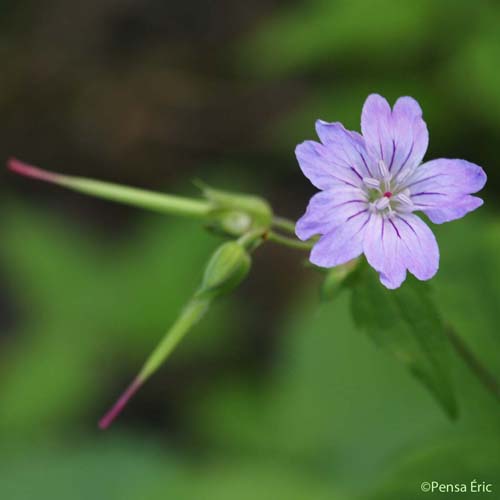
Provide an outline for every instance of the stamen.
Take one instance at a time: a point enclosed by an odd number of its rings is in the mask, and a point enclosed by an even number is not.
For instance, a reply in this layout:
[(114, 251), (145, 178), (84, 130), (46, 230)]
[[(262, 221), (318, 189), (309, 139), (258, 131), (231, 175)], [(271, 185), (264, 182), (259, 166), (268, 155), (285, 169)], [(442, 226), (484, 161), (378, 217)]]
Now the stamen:
[(391, 193), (393, 192), (388, 191), (384, 193), (383, 196), (387, 198), (391, 198), (393, 194)]
[(363, 182), (368, 188), (373, 189), (375, 189), (380, 191), (380, 181), (377, 179), (369, 177), (365, 177), (363, 178)]
[(376, 208), (379, 210), (383, 210), (387, 208), (389, 206), (390, 202), (389, 198), (387, 197), (381, 197), (383, 198), (379, 198), (375, 203)]
[(398, 172), (397, 179), (396, 181), (398, 185), (400, 185), (409, 181), (409, 179), (414, 173), (416, 169), (415, 167), (413, 168), (406, 168), (401, 170), (403, 171)]
[(409, 211), (413, 211), (414, 209), (414, 204), (410, 196), (410, 192), (409, 189), (405, 189), (394, 197), (394, 201), (398, 202), (398, 207), (396, 207), (400, 210)]
[(404, 204), (408, 205), (412, 204), (412, 200), (406, 194), (402, 193), (401, 193), (397, 196), (397, 200)]
[(379, 160), (378, 165), (379, 171), (381, 175), (384, 180), (388, 180), (390, 178), (390, 174), (388, 169), (386, 165), (383, 160)]

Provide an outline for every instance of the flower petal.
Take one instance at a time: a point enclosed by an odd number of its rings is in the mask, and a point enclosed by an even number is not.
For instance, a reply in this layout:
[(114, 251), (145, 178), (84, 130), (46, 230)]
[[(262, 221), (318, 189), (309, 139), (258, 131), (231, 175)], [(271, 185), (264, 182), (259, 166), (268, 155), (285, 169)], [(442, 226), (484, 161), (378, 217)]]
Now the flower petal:
[(412, 214), (405, 214), (390, 218), (384, 218), (380, 216), (374, 217), (365, 232), (363, 247), (367, 259), (370, 265), (379, 272), (381, 281), (386, 287), (391, 289), (398, 288), (405, 279), (407, 269), (420, 280), (428, 280), (436, 274), (439, 264), (439, 250), (434, 235), (427, 225), (418, 217)]
[(329, 123), (321, 120), (316, 120), (316, 131), (321, 141), (330, 151), (332, 160), (334, 159), (336, 166), (343, 167), (355, 171), (358, 177), (373, 177), (373, 173), (376, 172), (376, 162), (367, 152), (364, 139), (359, 133), (346, 130), (342, 124), (338, 122)]
[(404, 249), (400, 235), (394, 223), (390, 219), (374, 214), (364, 234), (363, 249), (368, 262), (374, 269), (380, 273), (380, 280), (387, 288), (392, 289), (398, 288), (406, 278), (406, 268), (403, 255)]
[(467, 195), (454, 201), (455, 205), (449, 207), (430, 210), (425, 210), (424, 212), (434, 224), (440, 224), (461, 218), (468, 213), (478, 208), (483, 205), (483, 199), (469, 195)]
[(375, 158), (384, 161), (388, 164), (392, 154), (391, 113), (391, 109), (386, 99), (377, 94), (371, 94), (366, 100), (363, 106), (361, 118), (361, 128), (367, 147)]
[(421, 280), (427, 280), (433, 277), (436, 273), (439, 267), (439, 249), (434, 234), (421, 218), (413, 214), (405, 214), (396, 216), (395, 224), (408, 251), (404, 254), (407, 269), (416, 277)]
[(366, 194), (360, 189), (340, 186), (315, 194), (311, 199), (305, 213), (297, 222), (295, 230), (298, 237), (302, 240), (306, 240), (317, 234), (326, 234), (342, 223), (346, 222), (349, 217), (364, 209), (367, 205)]
[(314, 264), (319, 266), (328, 268), (343, 264), (361, 255), (363, 248), (363, 239), (365, 230), (371, 217), (367, 209), (352, 216), (344, 223), (338, 226), (332, 231), (322, 236), (313, 248), (310, 257), (310, 261)]
[(422, 160), (428, 145), (428, 133), (426, 125), (422, 118), (422, 111), (416, 100), (410, 97), (402, 97), (397, 100), (392, 111), (386, 99), (377, 94), (372, 94), (366, 100), (362, 110), (361, 127), (368, 151), (376, 158), (384, 161), (389, 171), (395, 175), (404, 176), (408, 169), (413, 170)]
[(481, 206), (483, 200), (469, 195), (478, 191), (484, 187), (487, 178), (483, 169), (477, 165), (464, 160), (454, 159), (436, 159), (423, 164), (419, 167), (407, 182), (411, 198), (417, 210), (422, 210), (435, 223), (441, 223), (461, 218), (467, 213)]
[(398, 99), (394, 105), (392, 113), (393, 135), (395, 143), (395, 154), (392, 166), (393, 175), (401, 177), (406, 176), (408, 171), (414, 170), (421, 162), (428, 148), (429, 137), (426, 124), (422, 117), (422, 109), (415, 99), (406, 96)]
[(304, 174), (311, 182), (315, 186), (320, 189), (325, 190), (337, 186), (346, 186), (357, 187), (361, 185), (361, 178), (352, 170), (338, 164), (336, 154), (323, 144), (310, 140), (299, 144), (296, 148), (295, 153), (301, 169)]

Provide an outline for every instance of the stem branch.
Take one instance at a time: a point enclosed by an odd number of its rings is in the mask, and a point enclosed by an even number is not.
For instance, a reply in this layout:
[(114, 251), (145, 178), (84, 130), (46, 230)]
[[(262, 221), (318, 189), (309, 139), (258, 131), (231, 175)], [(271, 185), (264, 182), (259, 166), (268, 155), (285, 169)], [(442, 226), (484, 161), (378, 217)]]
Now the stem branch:
[(280, 234), (270, 231), (268, 234), (268, 240), (288, 247), (307, 251), (311, 250), (314, 244), (314, 241), (310, 242), (303, 242), (295, 239), (280, 235)]
[(285, 231), (291, 234), (295, 235), (295, 222), (287, 218), (278, 216), (274, 216), (272, 220), (272, 225), (277, 228)]
[(446, 334), (455, 350), (472, 372), (487, 390), (500, 402), (500, 385), (493, 374), (487, 369), (469, 348), (463, 339), (449, 326), (445, 328)]

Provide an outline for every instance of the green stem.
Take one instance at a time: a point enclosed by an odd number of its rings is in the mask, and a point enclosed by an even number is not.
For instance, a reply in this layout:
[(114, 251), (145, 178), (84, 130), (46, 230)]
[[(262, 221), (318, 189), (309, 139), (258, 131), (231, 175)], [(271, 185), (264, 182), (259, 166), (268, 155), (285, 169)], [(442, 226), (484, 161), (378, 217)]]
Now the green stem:
[(207, 217), (213, 208), (211, 202), (160, 193), (86, 178), (69, 176), (43, 170), (26, 164), (16, 159), (10, 159), (9, 168), (13, 171), (22, 175), (63, 186), (75, 191), (108, 200), (163, 213), (201, 218)]
[(148, 378), (158, 369), (190, 329), (195, 324), (204, 316), (210, 304), (210, 299), (192, 299), (183, 310), (175, 322), (165, 335), (158, 345), (147, 359), (139, 373), (130, 384), (115, 403), (99, 422), (100, 429), (106, 429), (122, 411), (130, 400), (137, 392)]
[(469, 348), (462, 338), (449, 326), (445, 330), (445, 331), (452, 345), (457, 353), (466, 364), (471, 371), (487, 390), (500, 402), (500, 385), (493, 374), (488, 370)]
[(148, 209), (154, 211), (184, 216), (205, 217), (210, 213), (211, 206), (208, 202), (167, 194), (156, 193), (151, 191), (82, 178), (70, 178), (63, 176), (60, 184), (82, 193), (88, 194), (108, 200)]
[(266, 230), (261, 228), (252, 230), (244, 234), (238, 239), (238, 243), (244, 247), (247, 251), (251, 252), (257, 248), (265, 239), (266, 234)]
[(207, 299), (192, 299), (183, 310), (178, 318), (146, 361), (138, 375), (137, 379), (143, 382), (152, 375), (167, 358), (184, 336), (204, 315), (208, 309), (210, 301)]
[(281, 235), (272, 231), (268, 233), (267, 239), (274, 242), (291, 248), (308, 251), (311, 250), (314, 244), (314, 241), (308, 242), (304, 242)]
[(274, 216), (272, 220), (272, 226), (285, 231), (291, 234), (295, 235), (295, 222), (289, 219), (282, 217), (278, 216)]

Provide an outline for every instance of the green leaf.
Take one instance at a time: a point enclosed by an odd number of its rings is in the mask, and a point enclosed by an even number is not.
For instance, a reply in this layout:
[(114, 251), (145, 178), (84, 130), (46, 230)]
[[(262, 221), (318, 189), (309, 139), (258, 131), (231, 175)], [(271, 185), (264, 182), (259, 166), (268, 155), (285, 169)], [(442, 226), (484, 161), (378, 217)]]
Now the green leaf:
[(352, 301), (351, 308), (356, 325), (367, 332), (378, 345), (388, 351), (409, 368), (412, 374), (426, 386), (451, 418), (457, 418), (458, 408), (453, 388), (447, 370), (445, 360), (448, 354), (448, 345), (443, 323), (429, 293), (429, 286), (410, 276), (398, 290), (388, 290), (381, 285), (375, 272), (364, 262), (354, 274), (351, 281), (352, 291)]

